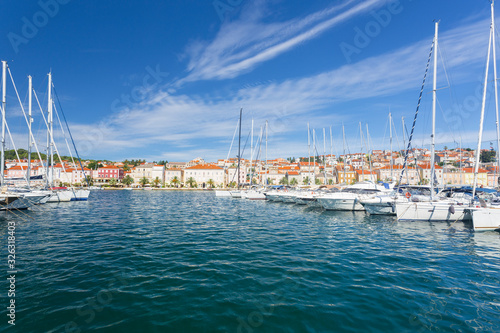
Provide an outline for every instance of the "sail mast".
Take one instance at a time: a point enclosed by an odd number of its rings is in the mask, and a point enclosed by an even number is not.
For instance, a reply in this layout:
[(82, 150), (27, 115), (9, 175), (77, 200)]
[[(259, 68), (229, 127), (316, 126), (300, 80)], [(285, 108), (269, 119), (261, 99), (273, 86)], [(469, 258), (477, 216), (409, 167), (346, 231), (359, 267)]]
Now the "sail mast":
[(391, 156), (390, 163), (390, 173), (391, 181), (393, 181), (393, 144), (392, 129), (392, 116), (391, 112), (389, 112), (389, 116), (390, 134), (390, 152)]
[(250, 166), (250, 181), (249, 179), (250, 187), (252, 184), (253, 173), (252, 171), (253, 153), (253, 139), (254, 133), (253, 129), (254, 123), (253, 117), (252, 120), (251, 125), (252, 123), (251, 130), (251, 149)]
[(436, 102), (437, 80), (437, 58), (438, 36), (438, 29), (439, 21), (435, 21), (434, 52), (433, 56), (434, 58), (433, 69), (433, 79), (432, 102), (432, 123), (431, 146), (431, 176), (430, 174), (431, 179), (430, 183), (431, 195), (431, 200), (434, 193), (435, 163), (435, 126)]
[[(499, 115), (498, 95), (497, 82), (497, 76), (496, 55), (495, 32), (494, 8), (494, 0), (492, 0), (491, 5), (491, 18), (492, 24), (491, 22), (493, 32), (492, 33), (493, 60), (494, 78), (495, 99), (496, 117), (496, 121), (497, 143), (497, 167), (495, 173), (496, 176), (498, 171), (500, 171), (500, 138)], [(497, 179), (497, 186), (500, 185)]]
[(490, 58), (492, 39), (494, 32), (494, 28), (492, 24), (490, 27), (490, 34), (489, 39), (487, 60), (485, 72), (482, 101), (480, 120), (480, 125), (479, 129), (478, 142), (476, 153), (475, 166), (473, 186), (472, 200), (474, 200), (477, 186), (477, 176), (479, 169), (481, 144), (483, 131), (484, 116), (486, 99), (487, 85)]
[(346, 144), (345, 131), (344, 124), (342, 125), (343, 137), (343, 152), (344, 156), (343, 163), (343, 169), (344, 181), (347, 186), (346, 173), (346, 159), (345, 142)]
[(239, 133), (238, 152), (238, 165), (237, 169), (238, 183), (238, 191), (240, 188), (240, 172), (241, 154), (241, 130), (242, 120), (241, 122), (242, 116), (242, 108), (240, 108), (240, 114), (239, 129)]
[(370, 137), (368, 124), (366, 124), (367, 135), (366, 136), (367, 151), (369, 164), (370, 178), (373, 182), (376, 182), (376, 180), (374, 176), (373, 176), (372, 157), (372, 147)]
[(31, 135), (32, 137), (32, 77), (28, 75), (29, 84), (28, 109), (28, 116), (29, 114), (28, 121), (28, 128), (29, 132), (28, 139), (29, 137), (28, 148), (28, 155), (27, 174), (27, 184), (28, 188), (30, 188), (31, 168), (31, 156), (32, 140)]
[(363, 167), (364, 163), (363, 148), (363, 136), (362, 125), (360, 121), (359, 123), (360, 134), (361, 158), (361, 172), (362, 178), (364, 181)]
[(267, 185), (268, 180), (267, 173), (267, 163), (268, 155), (267, 157), (268, 149), (268, 121), (266, 120), (265, 128), (266, 132), (265, 137), (266, 135), (266, 148), (265, 165), (265, 184)]
[[(309, 166), (308, 170), (309, 176), (310, 176), (311, 176), (311, 161), (310, 146), (310, 127), (309, 123), (307, 123), (308, 131), (308, 152), (309, 158), (308, 156)], [(309, 185), (311, 181), (311, 177), (310, 177), (309, 177)]]
[[(54, 166), (53, 147), (53, 126), (52, 103), (52, 97), (51, 93), (52, 89), (52, 76), (50, 71), (48, 77), (48, 130), (47, 143), (48, 149), (47, 164), (47, 178), (50, 186), (53, 186), (54, 181), (53, 177), (54, 175), (53, 170)], [(50, 168), (50, 174), (49, 171), (49, 166)], [(50, 158), (50, 163), (48, 162)]]
[(331, 175), (332, 179), (332, 186), (333, 184), (334, 166), (333, 159), (333, 143), (332, 130), (332, 126), (330, 126), (330, 162), (332, 166), (332, 171)]
[(315, 173), (316, 155), (316, 143), (315, 139), (316, 133), (315, 135), (315, 131), (314, 127), (312, 131), (313, 147), (313, 153), (314, 157), (313, 164), (313, 184), (317, 183), (316, 182), (315, 179), (316, 173)]
[(6, 109), (6, 82), (7, 62), (2, 60), (2, 129), (1, 146), (2, 144), (1, 151), (1, 158), (0, 164), (1, 162), (0, 170), (1, 176), (0, 174), (1, 185), (3, 186), (5, 181), (4, 177), (5, 161), (5, 131), (6, 121), (5, 117)]
[(326, 165), (326, 131), (324, 127), (323, 129), (324, 153), (323, 157), (324, 175), (324, 182), (325, 186), (327, 184)]

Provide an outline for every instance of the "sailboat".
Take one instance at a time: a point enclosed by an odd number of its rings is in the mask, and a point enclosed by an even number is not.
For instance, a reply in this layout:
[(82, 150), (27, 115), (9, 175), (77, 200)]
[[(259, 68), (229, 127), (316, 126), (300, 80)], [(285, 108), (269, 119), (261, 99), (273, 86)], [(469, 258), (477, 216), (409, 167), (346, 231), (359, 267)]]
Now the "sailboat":
[[(90, 194), (90, 190), (81, 188), (54, 187), (54, 149), (59, 156), (59, 160), (61, 160), (53, 136), (53, 123), (54, 115), (52, 93), (52, 74), (48, 73), (48, 105), (47, 126), (48, 130), (47, 135), (47, 153), (48, 151), (47, 159), (46, 178), (49, 190), (53, 192), (52, 193), (47, 202), (58, 202), (79, 201), (83, 201), (87, 200)], [(65, 170), (64, 163), (61, 161), (62, 168)], [(82, 170), (85, 176), (85, 173), (82, 166)]]
[(2, 188), (0, 195), (0, 210), (21, 210), (26, 209), (40, 202), (48, 196), (46, 194), (30, 193), (32, 192), (20, 193), (11, 191), (6, 186), (4, 168), (5, 170), (5, 141), (6, 127), (10, 136), (10, 132), (7, 127), (6, 118), (6, 79), (8, 67), (6, 61), (2, 61), (2, 111), (1, 109), (2, 117), (2, 138), (0, 164), (1, 164), (0, 171), (0, 180)]
[[(449, 221), (470, 220), (471, 216), (465, 210), (470, 200), (462, 195), (456, 195), (452, 192), (447, 192), (448, 196), (435, 196), (435, 125), (436, 103), (437, 79), (437, 60), (438, 38), (438, 32), (439, 22), (435, 22), (435, 34), (432, 49), (433, 61), (434, 59), (433, 68), (432, 113), (431, 157), (431, 170), (430, 193), (429, 200), (424, 202), (411, 200), (404, 202), (395, 202), (397, 220), (413, 220), (436, 221)], [(404, 163), (406, 165), (408, 153), (411, 146), (411, 138), (413, 134), (413, 126)], [(404, 167), (400, 176), (400, 183), (403, 175)], [(422, 86), (422, 90), (425, 83), (425, 75)], [(419, 102), (422, 95), (421, 91)], [(428, 64), (431, 58), (429, 57)], [(416, 116), (414, 122), (415, 125)], [(418, 108), (416, 114), (418, 113)]]
[[(494, 80), (495, 98), (496, 114), (497, 144), (500, 144), (499, 118), (497, 80), (496, 61), (495, 29), (494, 16), (494, 0), (491, 3), (491, 21), (489, 41), (487, 61), (482, 104), (477, 148), (476, 153), (474, 179), (472, 196), (475, 197), (477, 185), (477, 176), (479, 168), (481, 145), (483, 130), (485, 108), (486, 92), (488, 77), (488, 70), (490, 58), (490, 49), (493, 45), (493, 58)], [(470, 209), (466, 210), (472, 215), (472, 223), (475, 231), (479, 231), (500, 230), (500, 207), (489, 205), (480, 199), (479, 205), (472, 204)], [(498, 158), (496, 163), (499, 163)], [(496, 148), (499, 149), (500, 145)]]

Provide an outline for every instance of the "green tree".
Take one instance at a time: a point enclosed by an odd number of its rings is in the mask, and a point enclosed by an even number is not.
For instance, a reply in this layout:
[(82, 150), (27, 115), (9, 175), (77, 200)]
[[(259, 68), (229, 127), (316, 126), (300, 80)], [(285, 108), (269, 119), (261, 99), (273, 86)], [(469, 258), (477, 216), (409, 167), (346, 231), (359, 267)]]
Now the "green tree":
[(130, 186), (134, 181), (132, 177), (129, 175), (128, 175), (123, 178), (122, 183), (126, 185), (126, 186)]
[(303, 180), (303, 184), (305, 185), (309, 184), (310, 180), (308, 176), (304, 179)]
[(111, 178), (109, 181), (109, 185), (114, 186), (116, 186), (118, 182), (117, 181), (115, 178)]
[(161, 182), (162, 181), (158, 178), (160, 177), (156, 177), (153, 181), (155, 187), (159, 187), (158, 186)]
[(90, 162), (87, 166), (87, 168), (94, 170), (99, 169), (97, 168), (102, 168), (103, 166), (103, 164), (97, 162), (97, 161), (94, 161)]
[(149, 182), (148, 178), (144, 177), (140, 179), (139, 182), (143, 188), (146, 184), (150, 183)]
[(191, 188), (196, 187), (197, 184), (196, 183), (195, 179), (192, 177), (190, 177), (186, 182)]
[(291, 179), (290, 184), (294, 186), (299, 184), (298, 183), (298, 182), (296, 178), (292, 178), (292, 181)]
[(94, 184), (94, 180), (91, 176), (87, 175), (86, 176), (87, 182), (85, 183), (89, 185), (87, 186), (93, 186)]
[(274, 183), (274, 179), (269, 179), (268, 177), (268, 183), (269, 185), (273, 185)]
[(317, 185), (321, 185), (320, 179), (318, 178), (315, 179), (315, 184)]
[(207, 184), (211, 187), (209, 188), (213, 188), (215, 183), (213, 179), (209, 179), (207, 182)]
[(488, 163), (495, 162), (496, 158), (496, 151), (494, 150), (482, 150), (480, 154), (480, 162), (483, 163)]
[(288, 185), (288, 179), (285, 177), (284, 177), (280, 180), (279, 184), (282, 185)]

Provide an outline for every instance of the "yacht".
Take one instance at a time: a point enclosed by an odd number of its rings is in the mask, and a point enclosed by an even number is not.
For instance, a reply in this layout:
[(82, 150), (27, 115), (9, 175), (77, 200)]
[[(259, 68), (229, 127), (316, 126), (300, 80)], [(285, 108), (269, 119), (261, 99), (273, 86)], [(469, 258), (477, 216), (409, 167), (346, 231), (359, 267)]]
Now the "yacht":
[(360, 201), (367, 198), (386, 193), (389, 193), (390, 188), (367, 181), (365, 182), (361, 182), (347, 187), (338, 192), (330, 193), (317, 197), (317, 199), (324, 209), (329, 210), (358, 211), (363, 211), (366, 209), (361, 205)]

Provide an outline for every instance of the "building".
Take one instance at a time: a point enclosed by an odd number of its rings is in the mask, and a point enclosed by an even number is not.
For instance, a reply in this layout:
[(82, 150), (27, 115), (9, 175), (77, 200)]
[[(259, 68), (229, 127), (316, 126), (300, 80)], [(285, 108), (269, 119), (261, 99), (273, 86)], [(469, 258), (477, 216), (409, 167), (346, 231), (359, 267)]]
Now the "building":
[[(178, 185), (182, 182), (183, 178), (183, 172), (185, 172), (181, 169), (176, 168), (173, 168), (169, 169), (165, 169), (164, 176), (164, 180), (166, 184)], [(177, 184), (175, 184), (172, 182), (174, 178), (178, 180)]]
[(365, 181), (369, 181), (376, 182), (378, 177), (376, 172), (375, 171), (363, 170), (356, 170), (356, 180), (359, 182)]
[(124, 177), (124, 170), (120, 168), (110, 165), (111, 166), (107, 166), (99, 168), (98, 167), (97, 179), (95, 180), (102, 182), (109, 182), (110, 179), (115, 179), (118, 181), (122, 180)]
[(224, 169), (216, 165), (212, 164), (199, 164), (186, 168), (184, 171), (184, 179), (183, 181), (185, 185), (189, 179), (192, 178), (196, 181), (197, 186), (203, 188), (208, 187), (210, 182), (213, 182), (213, 186), (223, 186), (224, 182)]

